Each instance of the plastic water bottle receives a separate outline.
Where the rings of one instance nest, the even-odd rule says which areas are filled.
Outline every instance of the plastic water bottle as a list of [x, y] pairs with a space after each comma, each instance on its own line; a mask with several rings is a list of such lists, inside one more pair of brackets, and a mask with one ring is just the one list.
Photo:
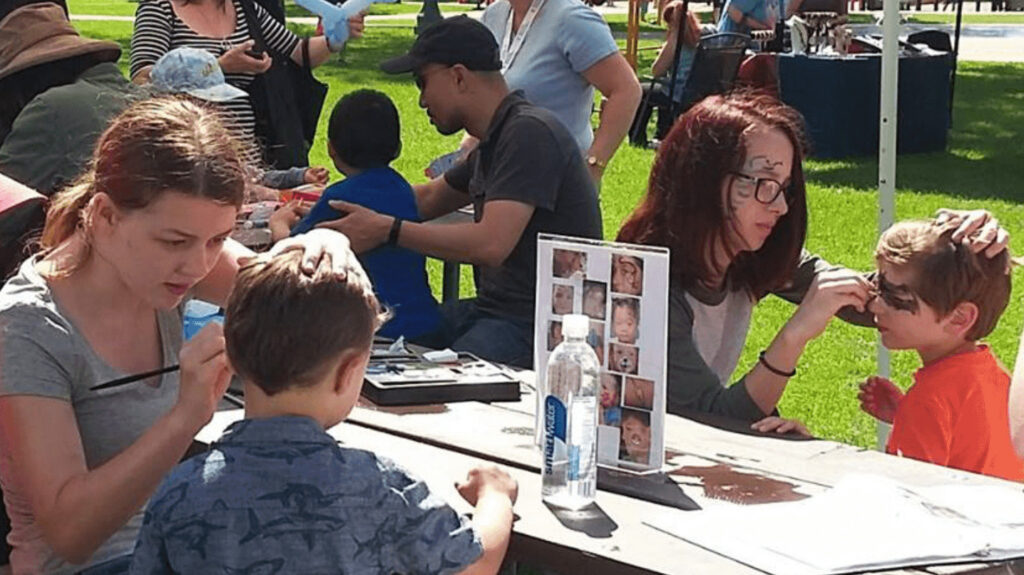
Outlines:
[[205, 325], [211, 321], [216, 321], [223, 323], [223, 317], [218, 306], [201, 300], [192, 299], [186, 303], [183, 316], [183, 334], [186, 341], [190, 339], [200, 331]]
[[564, 341], [551, 353], [547, 368], [546, 393], [542, 412], [537, 415], [543, 418], [543, 436], [542, 500], [555, 506], [573, 510], [582, 508], [593, 502], [596, 493], [597, 413], [597, 398], [599, 362], [595, 352], [586, 341], [589, 328], [589, 318], [583, 314], [564, 315], [562, 325]]

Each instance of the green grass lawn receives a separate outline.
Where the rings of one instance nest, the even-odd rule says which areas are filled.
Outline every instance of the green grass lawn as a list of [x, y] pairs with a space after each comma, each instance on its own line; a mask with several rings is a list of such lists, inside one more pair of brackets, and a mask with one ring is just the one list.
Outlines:
[[[987, 208], [996, 214], [1011, 233], [1013, 251], [1024, 254], [1024, 145], [1024, 64], [961, 63], [957, 83], [955, 121], [947, 152], [899, 158], [897, 218], [926, 218], [940, 207]], [[822, 337], [810, 344], [799, 365], [799, 373], [791, 382], [780, 407], [784, 415], [803, 418], [817, 435], [866, 447], [874, 446], [874, 421], [858, 411], [856, 384], [875, 371], [874, 332], [835, 321]], [[402, 120], [403, 153], [394, 166], [412, 182], [424, 181], [423, 169], [431, 159], [458, 146], [459, 136], [439, 136], [417, 104], [418, 94], [409, 76], [390, 77], [376, 70], [379, 60], [406, 50], [414, 38], [410, 27], [375, 28], [346, 49], [342, 60], [334, 59], [316, 72], [331, 87], [319, 132], [325, 134], [328, 114], [336, 99], [349, 91], [370, 86], [388, 93], [399, 108]], [[806, 161], [811, 219], [807, 247], [834, 262], [869, 270], [876, 235], [877, 163], [872, 157], [837, 161]], [[623, 146], [609, 167], [601, 191], [606, 236], [611, 238], [643, 194], [654, 153]], [[740, 371], [747, 370], [792, 312], [792, 305], [770, 298], [757, 307]], [[996, 353], [1011, 370], [1024, 315], [1022, 271], [1013, 272], [1016, 290], [1003, 320], [989, 339]], [[79, 22], [75, 24], [84, 35], [118, 40], [126, 47], [121, 64], [126, 67], [130, 22]], [[894, 355], [894, 379], [906, 387], [919, 362], [913, 354], [902, 352]], [[330, 165], [322, 141], [311, 154], [313, 163]], [[470, 273], [463, 269], [462, 293], [472, 293]], [[431, 265], [431, 279], [439, 294], [439, 265]], [[642, 52], [648, 67], [654, 52]]]

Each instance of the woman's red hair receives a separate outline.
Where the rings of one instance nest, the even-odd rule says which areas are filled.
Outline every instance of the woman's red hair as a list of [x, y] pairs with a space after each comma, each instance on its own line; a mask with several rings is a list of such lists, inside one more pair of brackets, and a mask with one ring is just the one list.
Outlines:
[[[802, 163], [805, 152], [804, 123], [798, 112], [770, 96], [749, 92], [711, 96], [696, 105], [678, 119], [661, 145], [653, 166], [646, 196], [622, 226], [617, 239], [622, 242], [670, 247], [672, 284], [688, 289], [699, 282], [721, 277], [723, 271], [733, 289], [744, 289], [757, 299], [784, 286], [795, 272], [806, 235], [807, 219], [806, 194]], [[763, 246], [755, 252], [738, 252], [727, 270], [715, 270], [712, 256], [714, 245], [725, 240], [731, 217], [721, 191], [728, 174], [741, 170], [746, 158], [746, 135], [758, 129], [778, 129], [793, 145], [794, 157], [788, 194], [788, 211], [778, 222]]]

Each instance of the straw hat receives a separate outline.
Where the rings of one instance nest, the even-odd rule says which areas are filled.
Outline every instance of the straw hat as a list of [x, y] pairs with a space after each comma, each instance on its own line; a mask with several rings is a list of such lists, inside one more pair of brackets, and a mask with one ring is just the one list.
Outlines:
[[15, 9], [0, 21], [0, 79], [34, 66], [86, 54], [94, 54], [98, 61], [115, 61], [120, 57], [121, 49], [117, 43], [90, 39], [80, 36], [70, 23], [60, 5], [47, 2], [38, 2]]

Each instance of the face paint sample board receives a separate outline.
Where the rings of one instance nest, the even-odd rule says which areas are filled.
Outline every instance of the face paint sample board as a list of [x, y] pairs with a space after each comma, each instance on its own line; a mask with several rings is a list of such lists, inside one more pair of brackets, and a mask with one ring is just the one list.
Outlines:
[[669, 250], [665, 248], [615, 243], [541, 234], [538, 239], [534, 366], [539, 390], [546, 389], [546, 368], [549, 354], [562, 339], [561, 321], [564, 315], [574, 313], [590, 317], [590, 331], [586, 340], [594, 349], [601, 365], [598, 394], [599, 412], [598, 441], [598, 464], [638, 471], [659, 470], [664, 462], [664, 424], [666, 404], [669, 262]]

